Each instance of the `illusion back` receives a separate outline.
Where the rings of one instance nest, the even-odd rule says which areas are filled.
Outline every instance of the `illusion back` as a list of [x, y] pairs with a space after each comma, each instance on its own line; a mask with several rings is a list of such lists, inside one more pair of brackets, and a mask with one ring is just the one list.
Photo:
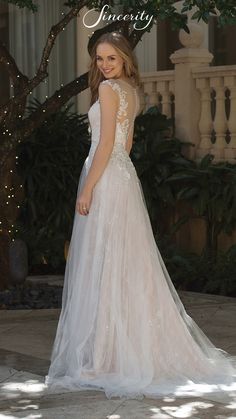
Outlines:
[[[130, 83], [120, 79], [111, 79], [102, 81], [101, 83], [110, 85], [113, 90], [117, 93], [119, 101], [119, 107], [117, 112], [116, 127], [114, 146], [116, 149], [116, 145], [121, 144], [125, 147], [126, 142], [133, 128], [135, 119], [139, 111], [140, 105], [139, 97], [137, 92], [137, 88], [133, 87]], [[100, 137], [100, 103], [99, 98], [91, 107], [88, 113], [89, 117], [90, 124], [92, 132], [91, 145], [92, 148], [96, 147], [99, 141]]]

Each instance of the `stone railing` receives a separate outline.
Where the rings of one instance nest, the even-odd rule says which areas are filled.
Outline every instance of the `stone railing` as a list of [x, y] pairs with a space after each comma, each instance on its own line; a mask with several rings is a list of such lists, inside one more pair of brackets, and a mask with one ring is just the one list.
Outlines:
[[152, 106], [158, 106], [161, 112], [169, 117], [174, 117], [174, 71], [160, 71], [158, 72], [145, 73], [141, 74], [142, 85], [141, 92], [141, 109], [146, 110]]
[[233, 161], [236, 157], [236, 69], [236, 65], [232, 66], [224, 66], [205, 68], [193, 69], [193, 77], [196, 81], [196, 88], [200, 91], [201, 109], [201, 113], [199, 122], [200, 142], [197, 153], [200, 158], [207, 153], [214, 154], [217, 160], [228, 160]]
[[216, 162], [225, 160], [236, 163], [236, 66], [227, 66], [209, 67], [214, 56], [206, 49], [201, 47], [203, 40], [203, 34], [200, 26], [194, 23], [189, 24], [190, 34], [180, 30], [180, 40], [184, 47], [172, 54], [170, 59], [174, 65], [174, 70], [168, 71], [160, 71], [141, 74], [142, 86], [142, 110], [156, 104], [164, 114], [175, 119], [175, 132], [177, 137], [183, 141], [191, 142], [194, 146], [189, 149], [188, 156], [194, 159], [199, 159], [209, 153], [213, 154]]

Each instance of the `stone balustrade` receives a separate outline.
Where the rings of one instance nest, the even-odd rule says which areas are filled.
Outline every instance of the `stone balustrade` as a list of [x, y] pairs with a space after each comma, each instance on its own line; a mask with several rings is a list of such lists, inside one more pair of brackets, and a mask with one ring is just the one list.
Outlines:
[[236, 65], [231, 66], [222, 66], [206, 68], [198, 68], [193, 70], [193, 77], [196, 81], [196, 88], [200, 91], [201, 113], [199, 121], [200, 143], [197, 152], [197, 156], [201, 157], [207, 153], [213, 154], [216, 160], [227, 160], [233, 162], [236, 158]]
[[142, 109], [146, 110], [153, 105], [157, 105], [162, 113], [174, 118], [176, 136], [183, 141], [190, 142], [195, 146], [188, 151], [188, 157], [195, 159], [200, 159], [208, 153], [214, 154], [214, 162], [226, 160], [236, 164], [236, 65], [230, 66], [209, 66], [214, 56], [205, 48], [201, 48], [204, 39], [201, 27], [195, 23], [189, 23], [190, 34], [180, 30], [180, 40], [184, 47], [176, 51], [169, 57], [174, 65], [174, 70], [150, 72], [141, 74], [142, 85], [141, 92]]
[[144, 111], [153, 106], [157, 106], [163, 114], [170, 118], [174, 116], [174, 71], [158, 71], [160, 72], [142, 73], [141, 76], [142, 83], [141, 90], [141, 107]]

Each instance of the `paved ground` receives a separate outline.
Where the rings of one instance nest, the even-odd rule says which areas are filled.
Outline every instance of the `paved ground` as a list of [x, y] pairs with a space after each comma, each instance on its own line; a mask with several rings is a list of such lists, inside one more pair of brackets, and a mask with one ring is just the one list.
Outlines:
[[[135, 419], [199, 418], [212, 419], [236, 418], [236, 403], [219, 403], [197, 398], [185, 398], [156, 400], [145, 398], [141, 400], [129, 400], [123, 401], [119, 399], [107, 400], [103, 392], [90, 391], [62, 394], [46, 395], [41, 392], [43, 386], [44, 376], [47, 372], [49, 364], [49, 359], [59, 314], [59, 310], [27, 310], [14, 311], [0, 311], [0, 387], [1, 391], [0, 400], [0, 419], [24, 418], [29, 419], [43, 418], [48, 419]], [[230, 353], [236, 355], [236, 299], [191, 293], [181, 293], [181, 297], [188, 312], [213, 342], [216, 346], [226, 350]]]

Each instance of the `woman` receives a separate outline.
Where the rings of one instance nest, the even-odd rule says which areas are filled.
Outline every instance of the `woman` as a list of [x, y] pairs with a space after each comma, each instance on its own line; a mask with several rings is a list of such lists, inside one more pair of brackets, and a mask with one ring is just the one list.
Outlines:
[[130, 398], [147, 396], [158, 397], [165, 395], [202, 395], [222, 391], [224, 384], [234, 384], [235, 360], [226, 353], [215, 347], [186, 313], [166, 269], [154, 239], [139, 179], [128, 154], [131, 150], [135, 117], [139, 111], [139, 100], [138, 95], [139, 75], [136, 60], [126, 39], [119, 32], [102, 35], [94, 47], [89, 75], [89, 82], [92, 94], [89, 118], [92, 131], [92, 144], [80, 177], [73, 229], [65, 275], [62, 308], [52, 355], [52, 361], [46, 381], [50, 388], [63, 388], [67, 390], [95, 389], [104, 391], [108, 398], [115, 396]]

